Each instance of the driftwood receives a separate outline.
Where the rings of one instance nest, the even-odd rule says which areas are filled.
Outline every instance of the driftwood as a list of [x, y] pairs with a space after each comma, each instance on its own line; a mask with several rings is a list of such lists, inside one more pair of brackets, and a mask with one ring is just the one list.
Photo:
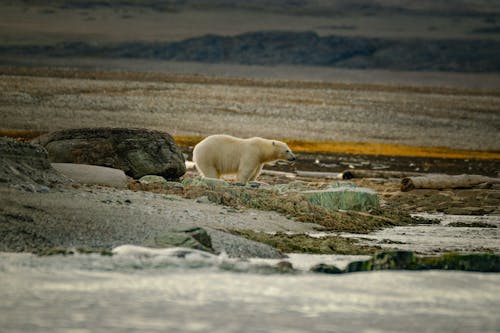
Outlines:
[[352, 170], [345, 170], [342, 174], [342, 179], [363, 178], [400, 178], [426, 175], [422, 173], [413, 172], [399, 171], [377, 170], [354, 169]]
[[407, 177], [403, 178], [401, 184], [401, 191], [409, 191], [415, 189], [434, 189], [457, 188], [471, 188], [481, 184], [489, 183], [490, 184], [500, 184], [500, 178], [494, 178], [478, 175], [469, 175], [465, 174], [452, 176], [443, 174], [430, 174], [425, 176]]
[[294, 173], [279, 171], [262, 169], [261, 174], [263, 174], [275, 176], [283, 176], [289, 178], [296, 178], [296, 174]]
[[342, 179], [342, 175], [341, 173], [329, 172], [324, 172], [306, 171], [302, 171], [296, 170], [296, 175], [300, 177], [320, 178], [333, 179]]

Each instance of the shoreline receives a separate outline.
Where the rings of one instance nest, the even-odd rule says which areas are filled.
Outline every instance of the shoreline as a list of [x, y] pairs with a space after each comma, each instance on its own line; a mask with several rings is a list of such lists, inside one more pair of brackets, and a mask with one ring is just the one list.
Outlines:
[[[374, 155], [404, 157], [432, 157], [446, 159], [467, 159], [490, 160], [500, 160], [500, 151], [490, 150], [455, 149], [446, 147], [418, 146], [412, 146], [396, 144], [391, 144], [375, 142], [352, 142], [330, 141], [315, 141], [281, 138], [276, 139], [286, 142], [293, 151], [310, 154], [315, 153], [357, 155]], [[28, 141], [38, 136], [48, 133], [48, 131], [37, 131], [0, 128], [0, 136], [8, 137], [23, 141]], [[178, 136], [172, 136], [178, 145], [183, 148], [188, 148], [193, 147], [205, 137], [194, 136]]]

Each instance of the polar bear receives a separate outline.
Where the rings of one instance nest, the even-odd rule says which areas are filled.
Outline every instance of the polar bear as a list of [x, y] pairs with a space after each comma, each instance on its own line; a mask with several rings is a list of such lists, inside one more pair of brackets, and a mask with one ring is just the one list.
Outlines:
[[263, 164], [279, 160], [295, 161], [296, 157], [284, 142], [256, 137], [245, 139], [238, 138], [228, 135], [212, 135], [207, 137], [195, 146], [193, 152], [193, 160], [198, 170], [202, 176], [210, 178], [219, 178], [223, 175], [230, 174], [237, 174], [236, 178], [237, 182], [244, 183], [255, 180], [260, 174]]

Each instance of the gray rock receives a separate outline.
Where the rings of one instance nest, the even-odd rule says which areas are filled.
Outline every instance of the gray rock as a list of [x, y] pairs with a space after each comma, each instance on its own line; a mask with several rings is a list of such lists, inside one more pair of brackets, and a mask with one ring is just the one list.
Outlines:
[[231, 186], [227, 181], [221, 179], [209, 178], [200, 177], [196, 177], [194, 178], [188, 178], [183, 180], [182, 182], [184, 186], [198, 186], [206, 188], [212, 189]]
[[110, 167], [123, 170], [126, 174], [136, 179], [146, 175], [158, 175], [168, 179], [177, 179], [185, 173], [186, 169], [183, 155], [173, 138], [169, 134], [158, 131], [143, 129], [117, 128], [82, 128], [57, 131], [38, 137], [31, 142], [41, 145], [47, 149], [50, 162], [86, 164]]
[[484, 253], [463, 254], [455, 253], [449, 253], [438, 256], [418, 257], [413, 251], [386, 251], [377, 253], [370, 259], [365, 261], [359, 261], [350, 263], [345, 270], [345, 272], [357, 272], [377, 270], [426, 270], [430, 269], [471, 271], [482, 272], [500, 272], [500, 254]]
[[344, 273], [342, 270], [337, 267], [333, 265], [323, 264], [325, 263], [320, 263], [310, 268], [311, 273], [312, 272], [330, 274], [340, 274]]
[[268, 245], [250, 240], [217, 230], [208, 229], [207, 230], [211, 237], [213, 248], [218, 252], [225, 252], [229, 257], [246, 258], [250, 258], [254, 257], [261, 258], [284, 258], [285, 256], [278, 250]]
[[128, 182], [127, 177], [122, 170], [92, 165], [65, 163], [51, 163], [53, 168], [65, 176], [81, 184], [93, 184], [102, 185], [125, 189], [127, 188]]
[[347, 267], [345, 271], [350, 272], [369, 271], [373, 270], [396, 269], [408, 269], [414, 266], [417, 261], [417, 257], [415, 256], [414, 252], [410, 251], [387, 251], [376, 253], [371, 259], [364, 261], [358, 261], [350, 263]]
[[141, 177], [139, 180], [140, 183], [145, 185], [156, 184], [161, 184], [165, 185], [167, 184], [167, 180], [164, 177], [155, 175], [148, 175]]
[[15, 186], [21, 189], [33, 192], [39, 191], [46, 192], [48, 187], [70, 181], [52, 168], [47, 157], [47, 152], [44, 148], [5, 138], [0, 138], [0, 184]]
[[166, 247], [179, 247], [190, 248], [210, 252], [215, 252], [212, 246], [211, 238], [205, 229], [198, 227], [193, 227], [191, 228], [186, 228], [175, 230], [169, 230], [160, 233], [154, 237], [154, 242], [147, 244], [149, 246], [165, 248]]

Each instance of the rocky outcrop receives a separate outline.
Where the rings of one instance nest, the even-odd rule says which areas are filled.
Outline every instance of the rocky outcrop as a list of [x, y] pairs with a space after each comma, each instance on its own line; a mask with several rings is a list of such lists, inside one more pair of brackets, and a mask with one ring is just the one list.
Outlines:
[[172, 42], [126, 42], [110, 45], [100, 45], [83, 42], [62, 42], [51, 45], [30, 45], [0, 46], [0, 52], [9, 55], [21, 55], [61, 57], [82, 56], [112, 58], [144, 58], [177, 61], [188, 61], [212, 63], [233, 63], [255, 65], [277, 65], [285, 64], [294, 65], [327, 66], [344, 68], [410, 70], [429, 70], [471, 72], [499, 71], [500, 42], [492, 40], [454, 39], [390, 39], [341, 36], [321, 36], [311, 31], [256, 31], [233, 36], [224, 36], [211, 34]]
[[332, 265], [320, 264], [311, 268], [311, 271], [322, 273], [334, 274], [380, 270], [427, 270], [431, 269], [472, 271], [481, 272], [500, 272], [500, 255], [487, 253], [469, 254], [464, 254], [450, 253], [439, 256], [425, 257], [417, 257], [413, 251], [387, 251], [377, 253], [370, 260], [352, 262], [343, 271]]
[[139, 178], [145, 175], [158, 175], [168, 179], [177, 179], [186, 172], [184, 158], [182, 153], [171, 136], [165, 132], [143, 129], [117, 128], [81, 128], [64, 130], [53, 132], [34, 139], [32, 143], [39, 144], [47, 149], [50, 161], [58, 163], [71, 163], [95, 165], [109, 167], [123, 170], [126, 174], [134, 178]]
[[56, 184], [69, 181], [52, 168], [47, 156], [47, 152], [44, 148], [27, 144], [10, 139], [0, 137], [0, 184], [6, 184], [30, 191], [43, 191]]

